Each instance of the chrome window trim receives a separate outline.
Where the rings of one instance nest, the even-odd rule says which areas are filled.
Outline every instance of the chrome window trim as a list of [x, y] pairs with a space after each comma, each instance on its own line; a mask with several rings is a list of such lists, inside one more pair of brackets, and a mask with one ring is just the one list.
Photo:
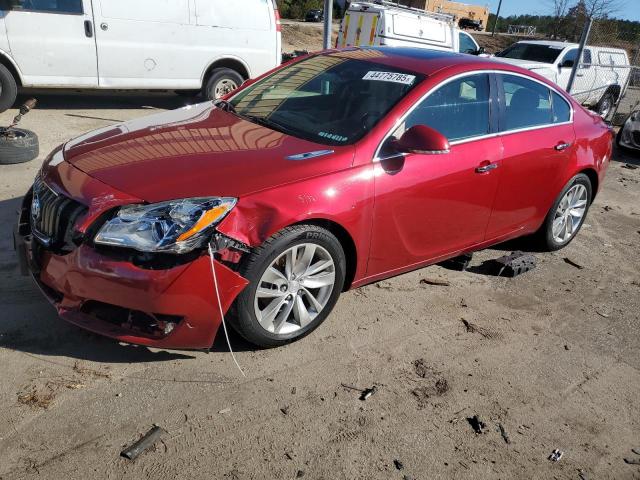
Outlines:
[[450, 144], [452, 146], [490, 138], [533, 130], [555, 127], [563, 125], [572, 124], [574, 119], [574, 109], [571, 103], [559, 89], [542, 81], [521, 73], [502, 70], [486, 69], [484, 70], [474, 70], [461, 73], [448, 78], [439, 83], [430, 89], [403, 114], [383, 137], [376, 150], [374, 155], [373, 162], [379, 162], [389, 157], [383, 158], [379, 156], [383, 145], [392, 134], [419, 105], [430, 95], [438, 89], [443, 86], [462, 77], [480, 74], [512, 75], [524, 78], [539, 84], [558, 94], [567, 104], [570, 110], [570, 118], [568, 122], [544, 124], [513, 130], [508, 130], [451, 141]]

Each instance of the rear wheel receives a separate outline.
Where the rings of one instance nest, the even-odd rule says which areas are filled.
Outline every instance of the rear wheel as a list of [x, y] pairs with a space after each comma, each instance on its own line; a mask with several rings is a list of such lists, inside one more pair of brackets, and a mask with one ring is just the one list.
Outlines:
[[607, 91], [603, 96], [598, 103], [595, 108], [595, 110], [602, 118], [607, 119], [611, 113], [614, 107], [615, 103], [615, 98], [613, 94]]
[[299, 339], [312, 331], [324, 321], [335, 305], [344, 285], [346, 260], [341, 245], [334, 235], [325, 229], [311, 225], [300, 225], [287, 228], [272, 237], [250, 255], [242, 265], [240, 272], [251, 284], [238, 296], [235, 306], [235, 321], [232, 325], [246, 340], [263, 347], [273, 347]]
[[0, 112], [4, 111], [12, 107], [16, 100], [18, 91], [17, 90], [17, 84], [15, 79], [12, 74], [4, 65], [0, 64]]
[[551, 251], [558, 250], [568, 245], [575, 237], [582, 226], [587, 214], [592, 197], [592, 187], [591, 182], [587, 176], [581, 173], [573, 177], [563, 189], [548, 213], [544, 223], [538, 234], [542, 248]]
[[203, 95], [210, 100], [216, 100], [230, 93], [242, 85], [244, 80], [238, 72], [228, 68], [217, 68], [212, 71], [203, 91]]

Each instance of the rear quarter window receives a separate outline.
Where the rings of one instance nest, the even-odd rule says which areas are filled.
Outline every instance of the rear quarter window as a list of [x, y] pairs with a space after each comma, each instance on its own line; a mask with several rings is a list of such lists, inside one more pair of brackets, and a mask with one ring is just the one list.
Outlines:
[[552, 92], [553, 123], [560, 123], [569, 122], [571, 117], [571, 109], [567, 101], [556, 92]]

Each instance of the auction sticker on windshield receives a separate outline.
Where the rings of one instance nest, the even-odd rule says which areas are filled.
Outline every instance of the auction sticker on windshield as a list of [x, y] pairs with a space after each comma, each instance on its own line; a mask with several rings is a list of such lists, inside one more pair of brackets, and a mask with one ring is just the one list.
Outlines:
[[410, 75], [399, 73], [394, 72], [368, 71], [363, 78], [363, 80], [385, 81], [388, 82], [399, 83], [407, 85], [412, 85], [414, 82], [416, 77], [414, 75]]

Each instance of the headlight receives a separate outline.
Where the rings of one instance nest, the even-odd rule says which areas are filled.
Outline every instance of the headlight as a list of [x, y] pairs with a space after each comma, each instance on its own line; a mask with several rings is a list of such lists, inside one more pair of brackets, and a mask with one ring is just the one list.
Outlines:
[[186, 253], [206, 244], [211, 228], [218, 224], [235, 205], [237, 200], [233, 198], [208, 197], [210, 198], [194, 198], [168, 201], [149, 205], [130, 205], [121, 207], [114, 218], [106, 222], [98, 232], [93, 242], [97, 244], [131, 248], [139, 251], [148, 252]]

